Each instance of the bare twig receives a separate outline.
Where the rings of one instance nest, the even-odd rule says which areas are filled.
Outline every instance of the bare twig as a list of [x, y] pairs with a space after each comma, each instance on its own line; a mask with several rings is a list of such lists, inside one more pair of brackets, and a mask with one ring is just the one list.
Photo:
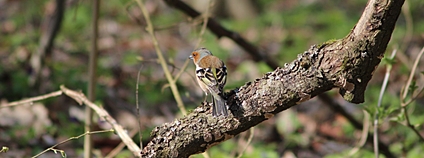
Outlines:
[[[328, 95], [324, 95], [320, 94], [319, 96], [321, 101], [322, 101], [334, 111], [337, 111], [337, 113], [343, 116], [352, 124], [354, 128], [358, 130], [363, 130], [367, 128], [363, 126], [370, 126], [367, 124], [362, 124], [358, 121], [344, 109], [341, 105], [337, 103]], [[396, 157], [390, 151], [388, 145], [379, 140], [378, 141], [378, 145], [381, 153], [383, 154], [387, 157]], [[373, 142], [373, 138], [372, 134], [368, 133], [367, 132], [367, 136], [362, 138], [366, 139], [366, 142], [372, 144]]]
[[[209, 11], [211, 7], [212, 7], [214, 3], [213, 0], [210, 0], [209, 2], [209, 6], [207, 7], [205, 12], [203, 14], [203, 24], [201, 30], [199, 34], [199, 37], [197, 42], [194, 48], [198, 48], [203, 40], [203, 36], [207, 27], [207, 25], [209, 18]], [[175, 77], [174, 80], [175, 81], [177, 81], [182, 74], [185, 70], [190, 60], [187, 58], [184, 63], [182, 67]]]
[[241, 158], [243, 154], [247, 148], [250, 144], [253, 138], [254, 134], [254, 127], [252, 127], [251, 129], [250, 127], [250, 132], [249, 137], [246, 144], [243, 149], [237, 157], [237, 158]]
[[189, 63], [190, 59], [187, 58], [184, 63], [180, 70], [174, 78], [175, 81], [177, 81], [181, 75], [185, 72], [185, 70]]
[[139, 85], [139, 81], [141, 70], [143, 67], [143, 65], [142, 65], [139, 70], [137, 75], [136, 90], [136, 97], [135, 95], [136, 103], [136, 111], [137, 109], [136, 115], [137, 113], [138, 128], [139, 136], [140, 146], [141, 150], [143, 148], [142, 141], [141, 125], [140, 114], [139, 100], [137, 99], [139, 98], [138, 91]]
[[411, 97], [406, 101], [407, 96], [409, 92], [409, 89], [411, 85], [412, 81], [414, 75], [419, 62], [420, 62], [421, 56], [423, 55], [424, 51], [424, 47], [423, 47], [417, 57], [411, 70], [410, 75], [406, 84], [404, 88], [403, 87], [403, 92], [401, 98], [401, 103], [402, 113], [404, 114], [406, 122], [406, 126], [413, 130], [414, 133], [418, 136], [420, 141], [423, 142], [424, 142], [424, 138], [412, 123], [411, 123], [407, 109], [407, 106], [414, 101], [419, 94], [424, 91], [424, 87], [420, 90], [414, 96], [414, 91], [411, 91]]
[[402, 7], [402, 13], [404, 16], [406, 29], [404, 35], [402, 42], [399, 49], [400, 53], [397, 55], [397, 59], [404, 65], [409, 69], [413, 68], [412, 67], [412, 63], [408, 62], [410, 61], [410, 59], [405, 53], [406, 50], [409, 46], [411, 42], [413, 35], [414, 35], [413, 30], [413, 19], [411, 14], [410, 3], [409, 1], [405, 1], [404, 5]]
[[424, 92], [424, 87], [422, 87], [416, 94], [416, 95], [412, 97], [414, 98], [412, 98], [407, 101], [402, 104], [406, 106], [408, 105], [417, 99], [418, 95], [419, 97], [421, 93]]
[[351, 157], [356, 153], [357, 153], [362, 146], [364, 146], [367, 140], [369, 133], [368, 134], [370, 127], [370, 115], [367, 111], [363, 110], [364, 117], [363, 122], [364, 125], [362, 131], [360, 140], [355, 148], [352, 149], [349, 153], [349, 157]]
[[[374, 145], [374, 153], [376, 158], [380, 157], [379, 156], [378, 137], [378, 133], [379, 115], [379, 108], [381, 107], [381, 103], [383, 99], [383, 96], [389, 80], [390, 74], [392, 68], [392, 64], [390, 63], [389, 63], [386, 68], [386, 71], [383, 83], [379, 96], [377, 107], [375, 112], [374, 121], [374, 131], [373, 135]], [[395, 50], [397, 49], [393, 50], [392, 54], [389, 60], [393, 60], [396, 54], [397, 50]]]
[[424, 137], [419, 133], [421, 132], [417, 130], [419, 129], [415, 129], [417, 128], [412, 124], [411, 124], [408, 112], [407, 113], [407, 109], [405, 105], [403, 108], [402, 106], [402, 113], [404, 114], [406, 122], [406, 126], [410, 128], [418, 137], [421, 142], [424, 142]]
[[[0, 108], [5, 107], [10, 107], [34, 102], [62, 95], [63, 93], [68, 96], [72, 98], [81, 105], [84, 104], [94, 110], [100, 117], [105, 119], [109, 123], [113, 126], [113, 130], [104, 131], [104, 132], [115, 131], [128, 148], [135, 156], [139, 157], [140, 149], [132, 140], [128, 135], [126, 131], [117, 123], [115, 119], [110, 116], [107, 111], [99, 107], [90, 101], [85, 97], [83, 93], [74, 91], [69, 89], [64, 86], [60, 86], [61, 90], [57, 91], [47, 94], [22, 100], [4, 104], [1, 105]], [[93, 132], [87, 131], [86, 133], [81, 135], [77, 137], [73, 137], [68, 140], [77, 139], [82, 136], [86, 136], [97, 133], [102, 133], [102, 131]], [[55, 147], [66, 142], [66, 141], [55, 145], [51, 147], [47, 150], [54, 150], [54, 146]], [[36, 157], [46, 152], [47, 151], [42, 152], [33, 157]]]
[[[203, 36], [207, 27], [207, 25], [209, 18], [209, 13], [210, 7], [212, 7], [214, 3], [212, 1], [214, 0], [210, 0], [209, 2], [209, 6], [207, 7], [205, 12], [203, 14], [203, 24], [201, 30], [199, 34], [198, 42], [196, 44], [194, 48], [198, 48], [200, 45], [202, 41]], [[182, 67], [175, 77], [174, 80], [175, 81], [177, 81], [182, 74], [185, 70], [190, 60], [187, 58], [184, 63]]]
[[155, 49], [159, 59], [160, 63], [165, 74], [166, 79], [167, 79], [169, 84], [175, 100], [176, 100], [178, 106], [183, 115], [187, 115], [187, 112], [183, 103], [174, 79], [173, 79], [171, 74], [167, 66], [167, 63], [163, 56], [162, 52], [159, 47], [159, 44], [157, 40], [155, 35], [153, 26], [148, 12], [141, 0], [136, 0], [137, 3], [142, 11], [142, 12], [147, 24], [147, 29], [146, 27], [147, 32], [151, 35]]
[[20, 105], [28, 103], [32, 103], [33, 102], [42, 100], [47, 99], [52, 97], [56, 97], [62, 95], [62, 91], [58, 90], [60, 91], [57, 91], [47, 94], [39, 96], [26, 99], [18, 101], [8, 103], [4, 104], [2, 103], [0, 107], [0, 108], [4, 108], [9, 107]]
[[108, 130], [98, 131], [86, 131], [85, 133], [75, 137], [71, 137], [52, 146], [48, 148], [34, 156], [31, 158], [35, 158], [42, 155], [43, 154], [51, 150], [58, 150], [54, 148], [56, 147], [67, 142], [69, 142], [69, 141], [78, 139], [84, 136], [88, 136], [89, 135], [103, 133], [114, 132], [114, 130], [112, 129]]
[[[121, 142], [120, 144], [111, 151], [109, 153], [106, 157], [105, 155], [105, 158], [111, 158], [116, 157], [117, 154], [125, 147], [125, 143]], [[139, 131], [141, 130], [139, 129], [134, 129], [129, 132], [130, 137], [132, 137]], [[142, 144], [142, 142], [139, 143]]]
[[202, 41], [202, 38], [204, 34], [208, 23], [209, 17], [209, 10], [211, 6], [212, 8], [212, 0], [209, 0], [208, 3], [209, 4], [207, 8], [206, 6], [206, 11], [202, 14], [203, 16], [203, 23], [199, 36], [198, 40], [195, 46], [195, 48], [198, 48]]
[[[88, 96], [89, 101], [94, 101], [96, 92], [95, 89], [97, 83], [96, 80], [97, 63], [98, 49], [97, 43], [98, 31], [98, 21], [100, 4], [99, 0], [94, 0], [92, 16], [92, 31], [91, 46], [91, 50], [89, 54], [89, 59], [88, 72], [89, 78], [87, 90]], [[85, 109], [85, 131], [91, 131], [92, 127], [93, 119], [93, 112], [90, 107], [86, 106]], [[84, 157], [92, 157], [92, 149], [93, 151], [92, 143], [92, 139], [91, 135], [87, 135], [84, 139]]]
[[[413, 66], [409, 77], [407, 83], [403, 89], [404, 89], [403, 94], [401, 99], [403, 103], [406, 98], [409, 91], [408, 90], [410, 85], [411, 85], [413, 77], [415, 74], [415, 72], [419, 62], [420, 62], [421, 56], [423, 55], [424, 51], [424, 47], [423, 47], [420, 52], [416, 58], [416, 59]], [[411, 92], [411, 101], [414, 97], [413, 92]], [[402, 104], [402, 106], [406, 106], [408, 104]]]
[[98, 116], [104, 119], [109, 123], [110, 123], [114, 130], [121, 139], [126, 145], [131, 152], [136, 156], [139, 157], [140, 155], [140, 148], [132, 141], [131, 137], [129, 137], [126, 131], [127, 130], [124, 130], [122, 126], [118, 124], [116, 120], [112, 117], [111, 117], [107, 111], [88, 100], [88, 98], [84, 96], [84, 94], [83, 93], [74, 91], [69, 89], [64, 86], [60, 87], [63, 93], [72, 98], [80, 104], [84, 104], [92, 109], [96, 112]]

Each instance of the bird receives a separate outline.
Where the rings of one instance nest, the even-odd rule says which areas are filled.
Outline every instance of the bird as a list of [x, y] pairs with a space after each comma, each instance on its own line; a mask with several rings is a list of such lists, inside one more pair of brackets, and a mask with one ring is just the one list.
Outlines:
[[226, 100], [222, 97], [224, 85], [226, 84], [227, 70], [226, 66], [222, 60], [215, 56], [213, 56], [212, 52], [207, 49], [202, 47], [197, 49], [193, 51], [189, 57], [192, 60], [196, 67], [195, 73], [196, 75], [196, 79], [200, 87], [205, 93], [206, 97], [211, 94], [213, 102], [212, 115], [216, 117], [221, 116], [228, 116], [228, 113], [226, 104]]

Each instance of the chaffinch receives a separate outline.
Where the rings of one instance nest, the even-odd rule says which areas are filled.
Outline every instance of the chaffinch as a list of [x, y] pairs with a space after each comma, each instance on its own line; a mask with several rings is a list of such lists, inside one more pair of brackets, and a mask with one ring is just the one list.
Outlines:
[[223, 92], [223, 88], [226, 82], [227, 70], [226, 66], [225, 66], [224, 62], [217, 57], [212, 55], [212, 54], [208, 49], [204, 48], [200, 48], [193, 51], [189, 58], [192, 59], [196, 67], [196, 71], [195, 72], [197, 77], [196, 78], [198, 83], [201, 88], [205, 93], [207, 98], [208, 93], [212, 95], [213, 105], [213, 113], [212, 111], [213, 116], [221, 116], [219, 115], [227, 116], [228, 114], [227, 110], [226, 101], [222, 96]]

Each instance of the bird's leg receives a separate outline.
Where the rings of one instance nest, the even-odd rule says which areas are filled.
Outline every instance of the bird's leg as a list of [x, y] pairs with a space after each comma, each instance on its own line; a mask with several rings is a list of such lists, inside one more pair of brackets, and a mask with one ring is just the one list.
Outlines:
[[211, 107], [210, 106], [208, 100], [208, 98], [211, 98], [211, 101], [213, 101], [213, 96], [212, 95], [208, 95], [207, 92], [203, 101], [202, 104], [202, 105], [208, 107], [209, 108], [213, 108]]
[[208, 95], [207, 92], [204, 98], [203, 102], [207, 104], [208, 102], [207, 101]]

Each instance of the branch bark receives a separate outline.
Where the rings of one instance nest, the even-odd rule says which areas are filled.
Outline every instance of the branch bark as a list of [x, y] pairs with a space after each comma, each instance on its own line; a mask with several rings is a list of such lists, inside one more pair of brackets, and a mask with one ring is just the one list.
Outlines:
[[[327, 42], [323, 44], [313, 46], [302, 54], [299, 54], [297, 59], [281, 68], [275, 70], [252, 82], [232, 91], [227, 95], [232, 117], [212, 117], [209, 110], [210, 105], [204, 105], [197, 108], [187, 116], [155, 128], [152, 132], [152, 139], [140, 154], [144, 157], [185, 157], [202, 152], [214, 145], [229, 139], [269, 118], [282, 111], [336, 87], [340, 87], [340, 94], [348, 101], [361, 104], [364, 100], [364, 91], [375, 69], [383, 56], [401, 10], [404, 0], [370, 0], [367, 5], [360, 19], [352, 31], [343, 39]], [[170, 4], [176, 1], [164, 0]], [[211, 19], [208, 23], [214, 23]]]

